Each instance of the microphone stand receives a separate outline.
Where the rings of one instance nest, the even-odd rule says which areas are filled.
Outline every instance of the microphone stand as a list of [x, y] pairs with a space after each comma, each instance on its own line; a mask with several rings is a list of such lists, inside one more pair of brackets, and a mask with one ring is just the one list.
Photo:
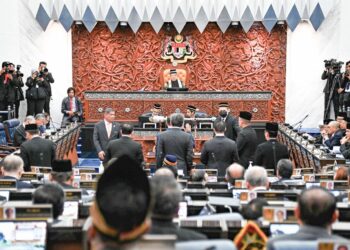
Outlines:
[[300, 131], [300, 130], [302, 127], [303, 122], [308, 118], [309, 114], [307, 114], [303, 119], [296, 123], [292, 125], [292, 127], [296, 127], [298, 131], [299, 133]]

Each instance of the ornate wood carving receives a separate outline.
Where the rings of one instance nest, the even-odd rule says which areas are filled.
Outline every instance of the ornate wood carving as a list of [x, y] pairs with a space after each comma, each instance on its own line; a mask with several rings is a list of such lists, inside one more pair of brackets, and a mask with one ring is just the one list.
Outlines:
[[[190, 74], [189, 81], [186, 85], [192, 90], [203, 91], [217, 90], [226, 91], [272, 91], [273, 95], [271, 103], [271, 110], [272, 120], [283, 121], [285, 109], [285, 80], [286, 58], [286, 27], [276, 26], [269, 35], [260, 23], [255, 23], [247, 34], [240, 28], [231, 27], [223, 34], [215, 23], [210, 23], [203, 33], [199, 32], [193, 23], [188, 23], [184, 29], [181, 35], [191, 35], [196, 43], [196, 51], [198, 58], [184, 65], [189, 69]], [[99, 23], [91, 34], [83, 27], [74, 26], [72, 30], [73, 46], [73, 82], [81, 98], [84, 91], [136, 91], [143, 88], [147, 91], [157, 91], [161, 89], [160, 77], [164, 68], [171, 67], [169, 63], [164, 61], [160, 58], [162, 41], [166, 35], [176, 35], [175, 28], [169, 32], [163, 28], [157, 35], [149, 24], [143, 23], [136, 35], [128, 28], [119, 28], [112, 34], [105, 25]], [[240, 102], [236, 102], [232, 108], [234, 113], [246, 107]], [[262, 117], [265, 115], [259, 113], [267, 109], [263, 104], [256, 115]], [[137, 106], [132, 108], [139, 109], [141, 113], [149, 107], [145, 103], [145, 107]], [[104, 100], [100, 106], [111, 106], [109, 102]], [[123, 103], [118, 103], [117, 108], [123, 109]], [[185, 108], [180, 106], [181, 111]], [[96, 105], [92, 103], [88, 105]]]

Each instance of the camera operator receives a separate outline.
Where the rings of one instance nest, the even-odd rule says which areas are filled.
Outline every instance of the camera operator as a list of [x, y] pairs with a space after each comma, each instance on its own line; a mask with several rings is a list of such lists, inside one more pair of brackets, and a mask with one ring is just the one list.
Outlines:
[[2, 111], [7, 110], [7, 97], [8, 85], [11, 80], [12, 76], [9, 72], [8, 65], [9, 67], [9, 62], [6, 62], [6, 61], [2, 63], [2, 68], [0, 72], [0, 110]]
[[15, 70], [15, 66], [13, 63], [9, 63], [8, 70], [9, 68], [9, 73], [12, 75], [13, 79], [9, 84], [8, 86], [7, 105], [10, 105], [12, 108], [14, 104], [15, 106], [15, 117], [18, 118], [18, 113], [19, 109], [20, 101], [24, 100], [24, 98], [22, 88], [24, 84], [22, 79], [23, 75], [19, 70], [21, 66], [17, 67], [17, 71]]
[[342, 111], [345, 112], [346, 112], [348, 107], [350, 107], [350, 61], [346, 62], [346, 71], [343, 73], [341, 83], [341, 88], [342, 88], [344, 92], [343, 101], [343, 105], [345, 106], [345, 110]]
[[324, 119], [326, 119], [330, 118], [330, 114], [331, 102], [333, 102], [335, 116], [336, 118], [339, 112], [339, 99], [341, 92], [342, 94], [343, 89], [341, 89], [341, 75], [340, 71], [342, 63], [344, 62], [337, 62], [335, 58], [330, 60], [324, 60], [325, 64], [325, 69], [321, 77], [322, 80], [327, 80], [327, 82], [325, 86], [323, 91], [325, 94]]
[[44, 106], [47, 95], [46, 88], [47, 90], [47, 85], [49, 85], [46, 81], [43, 74], [34, 69], [32, 70], [32, 74], [31, 76], [27, 78], [26, 85], [29, 88], [26, 90], [27, 108], [27, 117], [28, 115], [32, 115], [34, 116], [39, 113], [43, 113]]
[[45, 88], [45, 90], [47, 94], [45, 99], [44, 108], [44, 112], [50, 114], [50, 102], [52, 94], [51, 87], [51, 83], [54, 83], [54, 79], [52, 75], [49, 71], [47, 67], [47, 63], [43, 61], [42, 60], [39, 64], [38, 72], [42, 74], [44, 79], [47, 83], [47, 85]]

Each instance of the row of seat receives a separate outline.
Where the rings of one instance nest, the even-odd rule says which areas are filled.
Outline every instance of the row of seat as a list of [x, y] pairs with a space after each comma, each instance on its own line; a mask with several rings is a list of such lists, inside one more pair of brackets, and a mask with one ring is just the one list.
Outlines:
[[11, 146], [13, 145], [14, 139], [14, 134], [16, 127], [18, 127], [20, 125], [20, 121], [17, 119], [9, 119], [11, 120], [7, 120], [2, 123], [0, 123], [0, 145]]

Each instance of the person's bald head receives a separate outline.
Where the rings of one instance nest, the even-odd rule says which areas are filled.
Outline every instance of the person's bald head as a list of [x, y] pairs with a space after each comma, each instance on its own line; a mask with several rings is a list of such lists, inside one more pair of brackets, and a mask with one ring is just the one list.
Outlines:
[[155, 172], [155, 176], [168, 176], [173, 177], [175, 178], [174, 174], [170, 169], [163, 167], [161, 168], [160, 168]]
[[237, 163], [234, 163], [227, 167], [226, 172], [226, 179], [228, 183], [234, 184], [234, 181], [237, 179], [243, 179], [244, 177], [244, 171], [245, 171], [244, 167]]
[[336, 200], [334, 196], [329, 192], [325, 189], [320, 187], [312, 187], [312, 188], [304, 190], [299, 197], [298, 201], [298, 205], [295, 211], [297, 218], [301, 221], [303, 225], [315, 226], [320, 227], [327, 227], [331, 225], [338, 217], [338, 212], [336, 209]]

